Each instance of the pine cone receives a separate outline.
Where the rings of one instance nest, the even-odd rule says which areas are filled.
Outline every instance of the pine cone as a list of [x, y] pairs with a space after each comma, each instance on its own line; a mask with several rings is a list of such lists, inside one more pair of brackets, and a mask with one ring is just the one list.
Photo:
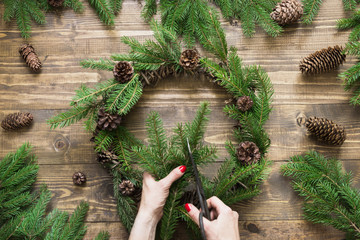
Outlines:
[[270, 17], [276, 22], [280, 25], [284, 25], [292, 23], [296, 21], [302, 16], [303, 12], [303, 7], [301, 3], [299, 1], [295, 0], [283, 0], [282, 2], [278, 3], [270, 14]]
[[252, 108], [253, 104], [253, 103], [252, 99], [248, 96], [243, 96], [239, 98], [238, 99], [236, 103], [237, 106], [239, 110], [243, 111], [244, 112], [245, 112]]
[[110, 151], [106, 150], [108, 151], [103, 151], [97, 154], [97, 159], [101, 164], [112, 163], [117, 161], [118, 160], [118, 156], [112, 151]]
[[238, 148], [237, 151], [237, 157], [241, 164], [244, 165], [248, 165], [253, 164], [258, 162], [261, 156], [259, 149], [255, 143], [247, 141], [240, 143]]
[[342, 53], [343, 48], [336, 45], [335, 47], [331, 47], [325, 48], [321, 50], [311, 54], [307, 57], [304, 58], [300, 63], [300, 71], [303, 73], [307, 73], [316, 74], [326, 72], [330, 70], [333, 70], [337, 68], [345, 61], [346, 55]]
[[72, 180], [73, 178], [73, 183], [76, 185], [82, 185], [86, 183], [86, 177], [84, 173], [80, 172], [75, 172], [73, 175]]
[[63, 4], [65, 0], [48, 0], [48, 4], [53, 7], [61, 7]]
[[135, 187], [133, 183], [129, 180], [123, 180], [119, 185], [119, 191], [120, 191], [122, 195], [128, 196], [132, 195], [135, 191]]
[[199, 61], [199, 57], [200, 59], [199, 52], [198, 54], [197, 50], [187, 49], [189, 50], [184, 50], [181, 54], [180, 58], [179, 63], [185, 70], [193, 70], [197, 68]]
[[24, 45], [20, 47], [19, 52], [20, 54], [26, 62], [30, 69], [36, 72], [40, 70], [41, 66], [41, 63], [33, 47], [29, 44], [24, 44]]
[[111, 131], [115, 129], [120, 125], [121, 121], [121, 116], [117, 114], [112, 114], [105, 112], [105, 111], [102, 107], [99, 111], [98, 115], [98, 119], [97, 128], [104, 130], [108, 130]]
[[336, 124], [332, 121], [329, 120], [325, 118], [309, 117], [311, 118], [307, 119], [305, 125], [309, 131], [319, 139], [324, 141], [330, 144], [337, 145], [342, 145], [343, 143], [346, 139], [346, 135], [344, 127]]
[[123, 84], [128, 82], [132, 79], [134, 71], [133, 67], [132, 66], [129, 62], [124, 61], [120, 61], [114, 66], [113, 73], [114, 76], [117, 81]]
[[10, 114], [6, 116], [4, 120], [1, 123], [1, 127], [5, 130], [14, 130], [19, 129], [23, 127], [28, 126], [30, 125], [33, 119], [33, 117], [31, 113], [24, 113], [19, 112], [11, 114]]

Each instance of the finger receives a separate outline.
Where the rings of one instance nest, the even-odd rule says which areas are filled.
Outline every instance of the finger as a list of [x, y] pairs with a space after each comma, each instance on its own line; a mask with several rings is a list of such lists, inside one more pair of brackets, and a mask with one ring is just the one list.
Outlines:
[[215, 210], [211, 210], [210, 213], [210, 217], [211, 221], [217, 219], [218, 215], [217, 211]]
[[181, 177], [184, 173], [186, 169], [186, 168], [185, 164], [174, 169], [164, 178], [159, 181], [159, 182], [163, 184], [163, 186], [170, 188], [171, 184]]
[[232, 211], [231, 208], [224, 204], [218, 197], [214, 196], [210, 198], [207, 201], [208, 208], [211, 209], [211, 208], [216, 211], [217, 215], [218, 215], [223, 212], [228, 211]]
[[[189, 203], [187, 203], [186, 205], [185, 203], [185, 208], [189, 215], [192, 220], [199, 226], [199, 217], [200, 211], [193, 205]], [[204, 227], [211, 223], [209, 221], [209, 220], [203, 217]]]
[[152, 181], [155, 181], [154, 177], [149, 173], [148, 172], [144, 172], [143, 175], [143, 180], [144, 184], [146, 182]]

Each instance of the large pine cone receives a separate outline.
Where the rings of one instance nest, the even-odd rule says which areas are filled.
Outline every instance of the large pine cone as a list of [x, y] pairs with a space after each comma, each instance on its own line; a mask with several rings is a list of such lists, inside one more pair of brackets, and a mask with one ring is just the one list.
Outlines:
[[48, 4], [53, 7], [61, 7], [63, 4], [65, 0], [48, 0]]
[[303, 12], [303, 7], [301, 3], [299, 1], [295, 0], [283, 0], [283, 1], [277, 4], [273, 10], [270, 15], [271, 18], [280, 25], [284, 25], [292, 23], [296, 21], [302, 16]]
[[179, 63], [185, 70], [193, 70], [197, 68], [199, 61], [199, 57], [200, 59], [199, 52], [198, 54], [197, 50], [189, 49], [188, 50], [184, 50], [181, 54], [180, 58]]
[[128, 82], [132, 79], [134, 71], [133, 67], [132, 66], [129, 62], [124, 61], [120, 61], [114, 66], [113, 73], [114, 77], [118, 82], [123, 84]]
[[24, 113], [18, 112], [16, 113], [10, 114], [5, 117], [5, 118], [1, 123], [1, 127], [6, 130], [14, 130], [19, 129], [23, 127], [29, 126], [33, 120], [33, 117], [31, 113]]
[[311, 54], [307, 57], [304, 58], [300, 63], [300, 71], [303, 73], [307, 73], [316, 74], [326, 72], [330, 70], [333, 70], [337, 68], [345, 61], [346, 57], [346, 55], [342, 53], [343, 48], [336, 45], [335, 47], [331, 47], [325, 48], [321, 50]]
[[336, 124], [336, 123], [325, 118], [310, 117], [306, 122], [305, 125], [307, 127], [308, 131], [315, 135], [318, 139], [322, 140], [330, 144], [337, 145], [342, 145], [343, 143], [346, 139], [346, 135], [344, 127]]
[[36, 72], [40, 70], [41, 66], [41, 63], [33, 47], [29, 44], [24, 44], [24, 45], [20, 47], [19, 52], [20, 54], [26, 62], [30, 69]]
[[238, 108], [238, 109], [244, 112], [250, 110], [252, 108], [253, 104], [253, 103], [252, 99], [248, 96], [243, 96], [239, 98], [238, 99], [236, 103]]
[[135, 187], [133, 183], [129, 180], [123, 180], [119, 185], [119, 190], [121, 194], [125, 196], [128, 196], [132, 195], [135, 191]]
[[120, 125], [121, 121], [121, 116], [117, 114], [112, 114], [105, 112], [105, 111], [102, 107], [99, 111], [98, 116], [97, 128], [104, 130], [108, 130], [111, 131], [115, 129]]
[[259, 149], [255, 143], [247, 141], [240, 143], [238, 148], [237, 151], [237, 157], [241, 164], [244, 165], [250, 165], [256, 163], [260, 160], [261, 156]]
[[117, 163], [116, 161], [118, 160], [118, 156], [112, 151], [106, 150], [108, 151], [103, 151], [97, 154], [97, 160], [100, 161], [98, 162], [102, 164], [111, 163]]

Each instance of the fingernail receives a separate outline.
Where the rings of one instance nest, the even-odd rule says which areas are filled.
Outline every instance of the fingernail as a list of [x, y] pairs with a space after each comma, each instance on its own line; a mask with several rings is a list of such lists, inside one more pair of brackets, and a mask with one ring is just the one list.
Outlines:
[[189, 204], [187, 203], [186, 202], [185, 207], [186, 211], [189, 212], [191, 211], [191, 208]]
[[179, 169], [183, 174], [186, 170], [186, 167], [187, 166], [183, 165], [179, 167]]

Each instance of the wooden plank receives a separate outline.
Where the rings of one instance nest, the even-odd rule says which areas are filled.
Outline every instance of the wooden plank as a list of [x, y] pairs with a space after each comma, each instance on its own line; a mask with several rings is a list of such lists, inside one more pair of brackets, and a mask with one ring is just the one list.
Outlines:
[[[291, 220], [289, 221], [239, 221], [239, 228], [241, 239], [246, 239], [261, 240], [265, 239], [274, 240], [304, 240], [308, 239], [315, 240], [337, 240], [345, 238], [345, 234], [330, 227], [325, 227], [320, 225], [316, 225], [300, 220]], [[95, 223], [87, 223], [88, 230], [84, 240], [90, 240], [102, 230], [107, 230], [111, 235], [111, 240], [120, 240], [127, 239], [128, 235], [124, 229], [120, 222]], [[185, 225], [181, 224], [176, 231], [173, 239], [178, 240], [186, 240], [188, 235]]]
[[[51, 202], [52, 207], [56, 207], [62, 210], [71, 211], [80, 201], [85, 200], [90, 202], [90, 210], [88, 216], [87, 221], [92, 222], [100, 222], [117, 221], [116, 204], [113, 194], [113, 187], [111, 178], [106, 171], [97, 164], [61, 164], [57, 165], [53, 164], [42, 164], [40, 167], [37, 185], [47, 184], [54, 196]], [[269, 177], [262, 185], [262, 193], [258, 196], [248, 201], [242, 202], [234, 205], [233, 209], [239, 212], [240, 218], [242, 221], [301, 220], [302, 213], [301, 208], [303, 201], [291, 188], [288, 178], [283, 177], [280, 173], [280, 167], [283, 162], [277, 162], [273, 164]], [[358, 160], [350, 160], [344, 162], [344, 166], [347, 171], [351, 170], [354, 174], [354, 187], [360, 187], [360, 164]], [[71, 179], [72, 175], [76, 171], [82, 171], [87, 177], [87, 182], [85, 186], [80, 187], [73, 184]], [[208, 177], [214, 176], [220, 164], [214, 164], [202, 169]]]
[[[51, 130], [46, 124], [46, 119], [69, 108], [69, 102], [74, 95], [74, 91], [82, 84], [90, 86], [111, 77], [111, 72], [95, 71], [80, 68], [79, 61], [87, 58], [109, 57], [112, 53], [125, 53], [130, 49], [121, 42], [120, 36], [133, 36], [141, 42], [151, 38], [152, 33], [148, 24], [144, 23], [140, 15], [141, 7], [137, 1], [125, 0], [122, 11], [115, 19], [116, 25], [112, 28], [104, 26], [86, 1], [84, 14], [76, 14], [70, 9], [47, 14], [47, 25], [41, 26], [34, 25], [31, 41], [44, 65], [41, 74], [33, 74], [24, 63], [17, 50], [24, 41], [20, 36], [14, 21], [7, 25], [0, 15], [0, 121], [6, 114], [17, 111], [31, 111], [35, 117], [33, 127], [15, 132], [0, 131], [0, 157], [17, 147], [26, 140], [35, 145], [35, 151], [39, 158], [40, 168], [38, 185], [46, 182], [55, 195], [50, 205], [72, 212], [81, 200], [89, 200], [91, 208], [88, 217], [89, 230], [86, 239], [92, 239], [100, 229], [109, 230], [112, 234], [112, 239], [127, 239], [127, 233], [121, 225], [115, 209], [115, 201], [112, 196], [111, 177], [96, 162], [92, 144], [88, 140], [92, 136], [85, 131], [80, 123], [64, 129]], [[280, 175], [279, 170], [281, 164], [291, 156], [313, 148], [329, 156], [334, 156], [344, 161], [345, 169], [354, 171], [355, 187], [360, 187], [359, 158], [360, 125], [358, 109], [347, 105], [352, 93], [344, 91], [336, 75], [356, 62], [356, 58], [348, 57], [346, 63], [337, 71], [316, 76], [302, 75], [298, 69], [299, 60], [313, 52], [329, 46], [346, 44], [349, 31], [339, 31], [335, 28], [336, 20], [351, 14], [343, 12], [340, 0], [324, 0], [319, 13], [312, 25], [297, 24], [285, 27], [283, 35], [276, 38], [269, 37], [259, 27], [253, 38], [244, 38], [241, 28], [235, 28], [222, 19], [222, 24], [227, 34], [228, 45], [236, 46], [244, 64], [260, 64], [268, 73], [274, 85], [275, 94], [273, 104], [274, 109], [266, 125], [272, 144], [267, 155], [269, 159], [275, 161], [268, 179], [262, 186], [263, 193], [249, 201], [232, 206], [240, 215], [240, 235], [246, 239], [342, 239], [345, 235], [330, 228], [310, 224], [303, 220], [301, 209], [302, 200], [292, 190], [288, 180]], [[231, 136], [233, 121], [224, 116], [222, 109], [225, 100], [229, 98], [225, 91], [201, 78], [184, 76], [180, 78], [161, 81], [156, 88], [148, 88], [140, 101], [129, 115], [125, 117], [124, 123], [135, 135], [146, 142], [145, 118], [150, 111], [158, 111], [164, 120], [164, 126], [169, 133], [178, 121], [188, 121], [192, 119], [200, 102], [206, 100], [210, 102], [212, 112], [205, 142], [219, 147], [219, 161], [201, 170], [209, 177], [213, 176], [227, 153], [224, 149], [224, 141]], [[305, 118], [314, 115], [328, 118], [347, 127], [348, 138], [342, 147], [328, 146], [309, 137], [304, 127], [299, 125]], [[71, 176], [75, 170], [86, 171], [89, 181], [85, 187], [81, 188], [72, 185]], [[177, 234], [175, 239], [187, 239], [183, 228]], [[0, 4], [0, 14], [5, 9]], [[201, 49], [203, 55], [210, 56]]]

